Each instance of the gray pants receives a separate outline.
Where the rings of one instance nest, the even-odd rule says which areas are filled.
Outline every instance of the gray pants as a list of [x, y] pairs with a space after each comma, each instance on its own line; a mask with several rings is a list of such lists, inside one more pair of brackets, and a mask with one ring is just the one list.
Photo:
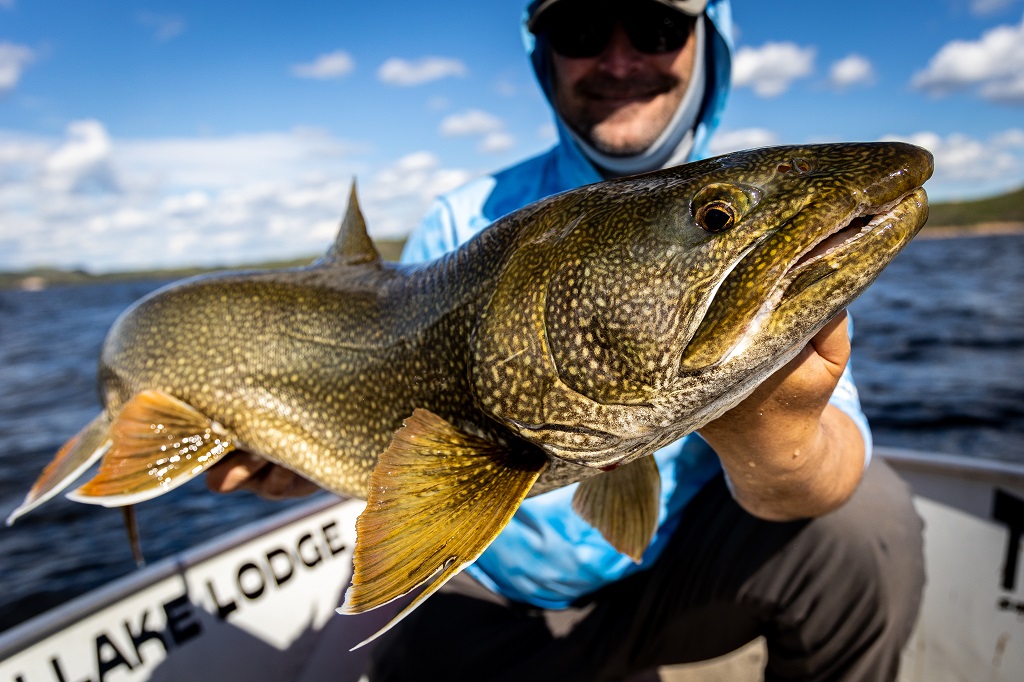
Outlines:
[[567, 610], [546, 610], [499, 598], [462, 573], [378, 642], [368, 678], [374, 682], [407, 680], [486, 681], [569, 681], [625, 680], [660, 666], [708, 659], [724, 654], [763, 634], [769, 647], [765, 680], [862, 680], [876, 682], [895, 679], [901, 651], [915, 622], [924, 582], [921, 521], [912, 507], [908, 488], [882, 461], [874, 460], [853, 498], [838, 511], [810, 521], [771, 523], [750, 516], [732, 500], [721, 477], [710, 482], [689, 505], [682, 523], [656, 565], [587, 596]]

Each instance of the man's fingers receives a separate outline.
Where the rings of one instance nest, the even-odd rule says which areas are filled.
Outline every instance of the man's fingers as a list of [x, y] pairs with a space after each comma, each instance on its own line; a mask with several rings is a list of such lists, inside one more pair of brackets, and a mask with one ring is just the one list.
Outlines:
[[245, 487], [268, 499], [277, 500], [308, 495], [318, 490], [317, 486], [299, 475], [281, 466], [273, 465], [263, 473], [265, 473], [261, 480], [253, 480]]
[[271, 465], [267, 460], [248, 452], [241, 451], [233, 453], [226, 459], [212, 467], [207, 474], [206, 479], [207, 488], [215, 492], [227, 493], [235, 491], [247, 486], [251, 479], [258, 474], [260, 470]]
[[251, 491], [266, 499], [276, 500], [309, 495], [317, 491], [318, 486], [299, 475], [287, 469], [248, 452], [238, 451], [210, 469], [206, 477], [207, 486], [212, 492], [227, 493], [242, 490]]
[[848, 315], [844, 310], [824, 326], [811, 340], [809, 344], [818, 355], [825, 361], [838, 368], [838, 374], [842, 372], [849, 359], [851, 349], [848, 331]]

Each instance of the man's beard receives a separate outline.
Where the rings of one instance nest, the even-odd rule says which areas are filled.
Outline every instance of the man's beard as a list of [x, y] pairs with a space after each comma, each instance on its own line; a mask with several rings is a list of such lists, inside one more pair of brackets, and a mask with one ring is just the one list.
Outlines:
[[[574, 85], [575, 95], [589, 102], [599, 102], [605, 99], [623, 99], [636, 98], [649, 101], [680, 86], [680, 78], [670, 74], [653, 74], [627, 79], [619, 78], [598, 72], [583, 78]], [[653, 144], [669, 122], [674, 111], [667, 111], [663, 120], [653, 122], [651, 129], [635, 140], [624, 143], [617, 139], [612, 139], [602, 134], [601, 124], [622, 111], [611, 112], [611, 117], [606, 113], [582, 109], [579, 120], [570, 123], [578, 134], [588, 141], [595, 149], [611, 156], [632, 156], [643, 152]]]

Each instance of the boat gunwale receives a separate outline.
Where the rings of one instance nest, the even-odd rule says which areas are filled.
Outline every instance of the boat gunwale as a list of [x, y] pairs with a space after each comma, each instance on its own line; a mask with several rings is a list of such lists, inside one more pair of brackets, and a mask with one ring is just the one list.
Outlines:
[[885, 460], [898, 471], [929, 473], [956, 476], [959, 480], [992, 481], [994, 483], [1024, 485], [1024, 464], [1002, 460], [985, 459], [935, 452], [928, 452], [885, 446], [875, 446], [872, 454]]
[[187, 570], [219, 555], [246, 545], [262, 536], [336, 506], [349, 502], [364, 504], [360, 501], [344, 499], [329, 493], [322, 493], [303, 503], [224, 533], [194, 547], [183, 550], [98, 587], [0, 633], [0, 661], [32, 647], [65, 628], [159, 582], [177, 575], [183, 579]]
[[[270, 533], [336, 506], [344, 504], [362, 505], [362, 501], [345, 499], [323, 492], [302, 504], [250, 523], [205, 542], [162, 559], [138, 571], [125, 575], [0, 633], [0, 661], [34, 646], [63, 629], [152, 585], [176, 575], [184, 577], [187, 570], [218, 555], [240, 547]], [[953, 477], [961, 481], [976, 481], [1024, 487], [1024, 464], [882, 446], [875, 446], [872, 454], [885, 460], [898, 472], [934, 474]]]

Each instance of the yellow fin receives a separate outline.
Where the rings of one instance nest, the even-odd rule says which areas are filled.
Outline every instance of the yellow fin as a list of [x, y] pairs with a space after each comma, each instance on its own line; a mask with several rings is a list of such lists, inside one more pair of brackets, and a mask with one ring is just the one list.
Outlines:
[[645, 456], [610, 471], [582, 480], [573, 498], [573, 509], [585, 520], [601, 533], [606, 540], [620, 552], [627, 555], [639, 563], [657, 528], [660, 503], [661, 480], [656, 462], [652, 456]]
[[112, 445], [102, 460], [97, 476], [66, 496], [75, 501], [112, 507], [133, 504], [158, 496], [186, 482], [205, 470], [234, 448], [233, 439], [221, 426], [185, 403], [161, 391], [149, 390], [138, 394], [127, 402], [111, 427]]
[[45, 468], [31, 488], [22, 504], [9, 515], [6, 525], [11, 525], [17, 518], [50, 499], [76, 480], [97, 460], [107, 451], [111, 443], [109, 432], [110, 421], [106, 413], [101, 413], [75, 436], [66, 442], [59, 450], [52, 461]]
[[428, 410], [416, 409], [397, 433], [370, 476], [367, 506], [358, 519], [353, 578], [339, 613], [356, 614], [384, 605], [433, 578], [427, 588], [382, 630], [357, 646], [362, 646], [386, 631], [480, 555], [507, 524], [546, 465], [545, 457], [513, 453], [502, 445], [465, 433]]

